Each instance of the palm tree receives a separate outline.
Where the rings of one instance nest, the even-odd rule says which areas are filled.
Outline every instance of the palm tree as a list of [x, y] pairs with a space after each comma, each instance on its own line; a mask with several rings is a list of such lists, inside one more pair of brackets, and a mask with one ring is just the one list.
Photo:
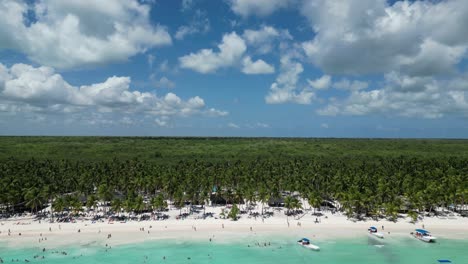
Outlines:
[[143, 197], [140, 194], [135, 200], [134, 204], [134, 208], [137, 213], [141, 213], [145, 208], [146, 205], [145, 205]]
[[116, 198], [112, 200], [111, 205], [111, 210], [115, 213], [120, 214], [122, 206], [122, 201], [120, 199]]
[[157, 196], [152, 198], [150, 203], [153, 209], [154, 210], [159, 211], [164, 208], [167, 208], [167, 203], [164, 199], [163, 195], [161, 194], [160, 194]]
[[98, 204], [98, 197], [97, 199], [96, 195], [91, 195], [87, 197], [87, 201], [86, 206], [88, 209], [94, 209], [94, 213], [96, 214], [96, 208]]
[[303, 208], [302, 206], [302, 202], [299, 199], [295, 198], [294, 197], [292, 205], [295, 210], [299, 210]]
[[228, 215], [228, 217], [235, 221], [238, 219], [238, 214], [240, 210], [239, 209], [237, 205], [238, 204], [233, 204], [233, 205]]
[[416, 222], [418, 218], [418, 213], [414, 211], [413, 212], [412, 210], [408, 212], [408, 216], [411, 218], [412, 222], [412, 223], [416, 223]]
[[111, 200], [112, 200], [113, 196], [113, 195], [108, 185], [102, 184], [98, 186], [98, 196], [104, 205], [104, 214], [106, 214], [106, 210], [107, 206], [106, 203]]
[[128, 213], [132, 212], [134, 209], [134, 202], [132, 198], [131, 197], [127, 197], [127, 198], [123, 203], [122, 205], [125, 211]]
[[26, 201], [26, 205], [29, 206], [34, 213], [37, 213], [37, 208], [43, 205], [43, 200], [41, 196], [40, 198], [40, 193], [38, 189], [34, 187], [32, 188], [31, 188], [25, 193], [24, 198]]
[[83, 207], [81, 201], [80, 201], [78, 196], [74, 195], [72, 195], [70, 201], [70, 206], [75, 214], [83, 210]]
[[62, 213], [65, 207], [65, 202], [63, 198], [62, 197], [58, 197], [53, 201], [52, 206], [53, 210], [59, 213]]
[[314, 208], [314, 215], [316, 212], [316, 208], [319, 208], [321, 206], [322, 200], [319, 194], [315, 192], [310, 192], [307, 198], [307, 199], [310, 206]]
[[264, 204], [269, 202], [270, 197], [270, 193], [265, 190], [267, 189], [261, 188], [259, 192], [259, 197], [258, 197], [262, 204], [262, 207], [261, 212], [263, 218], [264, 212]]
[[392, 202], [385, 204], [385, 212], [386, 216], [390, 218], [390, 220], [395, 221], [396, 221], [398, 214], [398, 207]]
[[287, 208], [287, 212], [286, 213], [288, 217], [290, 214], [290, 210], [294, 208], [295, 205], [294, 198], [290, 196], [287, 196], [284, 201], [285, 207]]

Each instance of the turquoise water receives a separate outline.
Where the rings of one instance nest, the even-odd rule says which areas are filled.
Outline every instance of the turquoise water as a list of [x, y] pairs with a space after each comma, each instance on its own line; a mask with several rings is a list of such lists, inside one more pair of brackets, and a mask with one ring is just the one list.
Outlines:
[[[363, 236], [362, 238], [343, 240], [315, 241], [323, 249], [318, 252], [308, 250], [296, 244], [294, 239], [274, 239], [265, 237], [247, 238], [241, 242], [226, 243], [218, 241], [208, 242], [202, 242], [188, 241], [177, 243], [165, 240], [113, 247], [106, 250], [105, 246], [94, 244], [83, 246], [68, 247], [49, 249], [43, 253], [42, 248], [12, 249], [0, 244], [0, 256], [6, 264], [17, 259], [23, 263], [26, 258], [32, 263], [172, 263], [302, 263], [340, 263], [355, 264], [404, 263], [419, 264], [437, 263], [437, 259], [450, 259], [454, 264], [468, 263], [468, 241], [440, 239], [438, 243], [428, 244], [409, 237], [386, 239], [383, 247], [374, 246], [378, 241]], [[267, 243], [267, 246], [255, 246], [256, 242]], [[63, 256], [62, 251], [68, 252]]]

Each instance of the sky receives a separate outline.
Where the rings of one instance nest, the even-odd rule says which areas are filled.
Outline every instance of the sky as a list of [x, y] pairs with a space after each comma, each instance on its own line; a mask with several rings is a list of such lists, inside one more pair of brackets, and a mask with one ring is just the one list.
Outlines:
[[389, 1], [385, 0], [105, 0], [0, 0], [0, 135], [97, 135], [120, 136], [244, 136], [267, 137], [468, 138], [468, 0]]

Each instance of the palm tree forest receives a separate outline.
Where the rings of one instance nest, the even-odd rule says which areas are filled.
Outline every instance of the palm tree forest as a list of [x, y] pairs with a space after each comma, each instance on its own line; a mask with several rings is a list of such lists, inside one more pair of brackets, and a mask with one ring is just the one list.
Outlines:
[[325, 201], [336, 201], [337, 209], [354, 217], [395, 217], [402, 208], [413, 217], [433, 212], [436, 207], [456, 211], [465, 211], [468, 198], [468, 140], [384, 139], [318, 139], [296, 138], [161, 138], [99, 137], [0, 137], [0, 213], [4, 216], [25, 212], [36, 213], [51, 203], [53, 211], [60, 212], [66, 210], [77, 213], [85, 207], [91, 209], [105, 203], [109, 214], [124, 211], [138, 213], [168, 208], [167, 200], [179, 209], [186, 205], [204, 205], [210, 200], [220, 199], [242, 209], [247, 204], [265, 203], [278, 198], [284, 198], [284, 206], [290, 211], [301, 207], [302, 200], [317, 209]]

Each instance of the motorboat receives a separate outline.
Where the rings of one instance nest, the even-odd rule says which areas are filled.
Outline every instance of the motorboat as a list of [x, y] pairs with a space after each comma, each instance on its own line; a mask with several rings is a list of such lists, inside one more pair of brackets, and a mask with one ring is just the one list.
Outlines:
[[374, 236], [378, 238], [382, 239], [384, 238], [384, 234], [380, 232], [378, 232], [378, 229], [376, 227], [372, 226], [369, 229], [368, 227], [368, 231], [371, 236]]
[[433, 237], [430, 233], [429, 231], [422, 229], [416, 229], [414, 233], [412, 233], [413, 236], [418, 239], [422, 241], [430, 243], [430, 242], [434, 242], [436, 241], [436, 237]]
[[312, 250], [319, 251], [320, 249], [320, 247], [311, 243], [310, 240], [306, 238], [302, 238], [302, 239], [297, 241], [298, 244], [304, 247]]

